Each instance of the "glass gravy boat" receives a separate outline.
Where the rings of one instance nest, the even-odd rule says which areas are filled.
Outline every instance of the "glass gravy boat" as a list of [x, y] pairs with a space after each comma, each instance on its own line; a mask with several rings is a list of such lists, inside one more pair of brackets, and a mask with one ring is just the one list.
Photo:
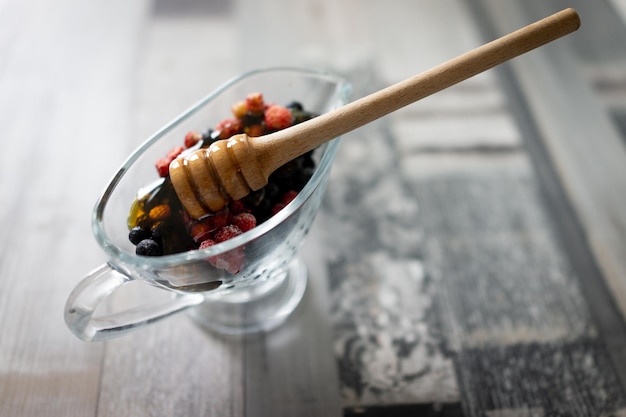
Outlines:
[[[135, 255], [135, 246], [129, 241], [127, 220], [130, 207], [139, 190], [157, 179], [153, 163], [175, 146], [180, 146], [186, 132], [214, 126], [229, 113], [231, 106], [251, 92], [261, 92], [269, 101], [282, 104], [295, 100], [303, 104], [304, 108], [315, 113], [323, 113], [346, 104], [351, 88], [343, 78], [328, 73], [294, 68], [269, 68], [246, 73], [228, 82], [201, 100], [142, 144], [124, 163], [112, 179], [93, 210], [92, 223], [95, 238], [108, 257], [107, 262], [89, 273], [74, 289], [66, 301], [65, 320], [70, 330], [83, 341], [100, 341], [116, 337], [185, 310], [203, 328], [227, 334], [241, 334], [270, 330], [280, 325], [298, 305], [303, 296], [307, 281], [306, 266], [297, 258], [297, 252], [315, 217], [325, 190], [332, 162], [339, 144], [338, 137], [315, 150], [317, 166], [311, 178], [293, 201], [272, 217], [246, 233], [208, 248], [157, 257]], [[103, 315], [96, 315], [96, 308], [114, 292], [128, 283], [137, 281], [169, 291], [171, 297]], [[214, 259], [226, 259], [230, 256], [243, 256], [244, 262], [240, 271], [234, 274], [214, 266]]]

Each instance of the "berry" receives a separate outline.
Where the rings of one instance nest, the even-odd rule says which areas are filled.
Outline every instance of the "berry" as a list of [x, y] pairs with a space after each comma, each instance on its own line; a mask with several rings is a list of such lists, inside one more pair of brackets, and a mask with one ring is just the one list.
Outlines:
[[217, 228], [221, 228], [229, 224], [230, 218], [230, 212], [228, 208], [226, 208], [216, 213], [209, 217], [208, 217], [212, 222], [213, 226], [217, 229]]
[[285, 205], [289, 204], [298, 194], [299, 193], [293, 190], [290, 190], [283, 194], [282, 198], [281, 199], [281, 203]]
[[257, 222], [256, 218], [253, 214], [249, 213], [241, 213], [234, 216], [232, 220], [232, 224], [236, 226], [243, 232], [250, 230], [256, 226]]
[[265, 124], [268, 130], [279, 130], [284, 129], [292, 125], [293, 121], [293, 117], [291, 111], [287, 108], [279, 105], [275, 105], [268, 108], [265, 113]]
[[286, 207], [286, 204], [282, 203], [275, 203], [271, 208], [271, 214], [272, 216], [276, 214], [284, 208]]
[[231, 224], [223, 227], [215, 234], [214, 239], [217, 243], [220, 243], [233, 238], [243, 233], [241, 229], [236, 226]]
[[239, 200], [233, 200], [235, 201], [231, 201], [229, 205], [229, 209], [230, 213], [235, 214], [243, 213], [248, 211], [243, 201]]
[[171, 162], [169, 159], [165, 158], [161, 158], [156, 161], [155, 166], [160, 177], [167, 177], [169, 174], [169, 166]]
[[303, 109], [303, 107], [301, 103], [296, 101], [293, 101], [288, 104], [285, 107], [291, 110], [302, 111]]
[[136, 245], [143, 240], [149, 238], [151, 235], [150, 231], [146, 230], [139, 226], [137, 226], [132, 228], [129, 232], [129, 240], [135, 245]]
[[166, 159], [169, 159], [171, 163], [171, 161], [172, 161], [181, 154], [184, 150], [184, 148], [180, 146], [178, 147], [176, 147], [170, 150], [166, 156]]
[[263, 136], [265, 133], [265, 127], [261, 124], [254, 124], [256, 125], [251, 125], [244, 128], [244, 132], [249, 136], [252, 137], [256, 137]]
[[200, 133], [196, 131], [189, 131], [185, 136], [184, 140], [184, 144], [185, 148], [190, 148], [194, 146], [200, 141], [203, 139], [203, 135]]
[[213, 232], [217, 229], [213, 224], [212, 220], [209, 218], [199, 222], [191, 224], [188, 228], [189, 234], [195, 242], [201, 242], [211, 236], [212, 232]]
[[231, 107], [231, 109], [232, 113], [235, 118], [241, 119], [248, 111], [248, 107], [246, 101], [240, 101], [236, 103]]
[[199, 249], [204, 249], [215, 245], [217, 243], [211, 239], [207, 239], [203, 241], [202, 242], [199, 247]]
[[240, 119], [241, 122], [244, 128], [247, 127], [254, 125], [259, 125], [263, 123], [264, 121], [264, 114], [262, 113], [258, 113], [246, 112]]
[[216, 126], [216, 130], [219, 131], [219, 139], [227, 139], [241, 131], [241, 121], [237, 119], [224, 119]]
[[151, 239], [144, 239], [137, 244], [136, 249], [136, 254], [143, 256], [158, 256], [162, 255], [162, 250], [160, 245], [155, 241]]
[[264, 102], [263, 95], [257, 92], [256, 93], [252, 93], [247, 96], [246, 99], [247, 111], [254, 113], [262, 113], [265, 107]]

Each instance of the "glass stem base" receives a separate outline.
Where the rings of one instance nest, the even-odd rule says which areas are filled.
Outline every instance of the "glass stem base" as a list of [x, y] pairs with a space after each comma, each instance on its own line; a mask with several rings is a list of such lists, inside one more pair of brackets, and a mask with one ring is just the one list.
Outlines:
[[260, 291], [252, 286], [250, 290], [251, 297], [243, 297], [239, 290], [230, 300], [228, 295], [214, 298], [206, 297], [205, 301], [199, 305], [190, 309], [188, 313], [197, 324], [207, 330], [222, 334], [239, 335], [270, 331], [280, 326], [299, 305], [304, 295], [308, 279], [306, 265], [296, 257], [287, 267], [281, 277], [274, 278], [279, 282], [268, 287], [267, 291]]

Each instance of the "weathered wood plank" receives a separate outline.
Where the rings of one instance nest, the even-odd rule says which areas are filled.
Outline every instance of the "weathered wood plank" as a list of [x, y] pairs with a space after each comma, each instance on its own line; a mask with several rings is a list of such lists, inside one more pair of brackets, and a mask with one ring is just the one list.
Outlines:
[[[79, 7], [71, 2], [9, 2], [2, 3], [0, 54], [0, 127], [3, 149], [0, 155], [0, 181], [3, 198], [0, 207], [0, 220], [3, 229], [0, 242], [0, 416], [94, 416], [99, 393], [103, 345], [85, 345], [74, 338], [65, 326], [62, 312], [66, 297], [81, 276], [103, 261], [100, 251], [90, 237], [90, 210], [100, 190], [92, 184], [103, 184], [125, 155], [124, 141], [128, 136], [129, 114], [124, 104], [128, 103], [131, 80], [127, 76], [141, 13], [141, 3], [132, 6], [110, 3], [93, 3]], [[114, 25], [118, 36], [106, 39], [108, 47], [102, 47], [102, 37]], [[84, 155], [99, 155], [99, 165]]]

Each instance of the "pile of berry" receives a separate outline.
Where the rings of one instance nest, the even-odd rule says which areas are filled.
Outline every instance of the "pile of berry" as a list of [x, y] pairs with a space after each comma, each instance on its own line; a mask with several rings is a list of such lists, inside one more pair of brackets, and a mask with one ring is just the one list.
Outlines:
[[[154, 163], [161, 180], [156, 187], [133, 203], [129, 216], [129, 239], [134, 244], [138, 255], [159, 256], [208, 247], [232, 238], [255, 227], [275, 214], [292, 201], [310, 178], [315, 168], [315, 163], [310, 152], [287, 163], [270, 175], [268, 183], [265, 187], [252, 193], [240, 200], [233, 201], [223, 210], [198, 220], [191, 219], [177, 198], [169, 177], [169, 164], [183, 152], [209, 146], [217, 140], [229, 138], [235, 134], [244, 133], [250, 136], [261, 136], [310, 119], [316, 115], [303, 109], [301, 103], [293, 102], [285, 106], [265, 103], [262, 93], [251, 93], [243, 100], [234, 104], [231, 109], [232, 117], [222, 120], [216, 127], [203, 133], [193, 131], [186, 133], [182, 146], [176, 147]], [[232, 265], [227, 262], [214, 262], [217, 266], [235, 273], [241, 265]]]

